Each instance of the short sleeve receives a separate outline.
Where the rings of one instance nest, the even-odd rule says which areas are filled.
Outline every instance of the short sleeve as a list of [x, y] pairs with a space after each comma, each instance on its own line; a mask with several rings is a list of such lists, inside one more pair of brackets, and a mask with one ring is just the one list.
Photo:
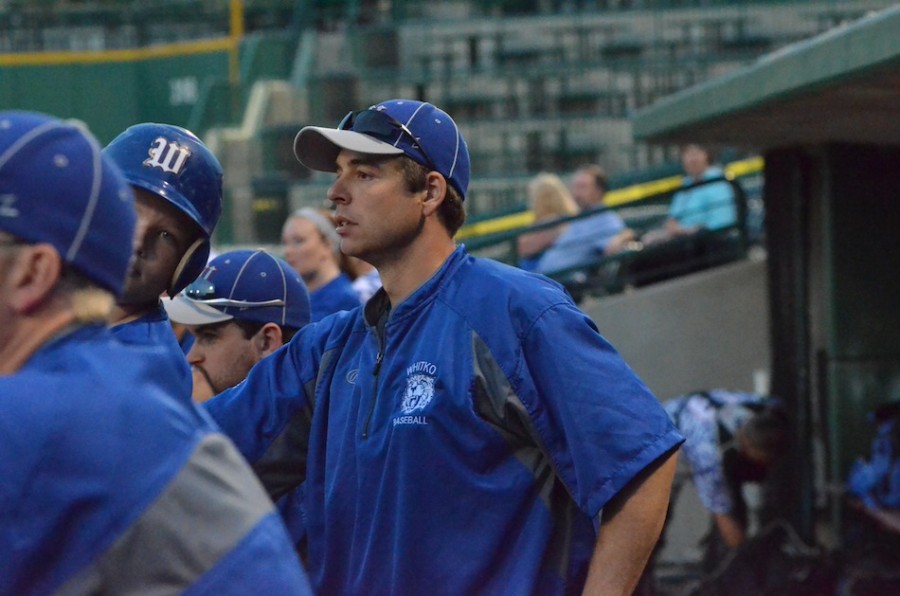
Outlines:
[[572, 304], [560, 304], [546, 310], [531, 327], [523, 341], [524, 368], [520, 394], [556, 471], [582, 510], [592, 517], [633, 478], [647, 466], [680, 444], [683, 439], [656, 398], [597, 330], [592, 321]]

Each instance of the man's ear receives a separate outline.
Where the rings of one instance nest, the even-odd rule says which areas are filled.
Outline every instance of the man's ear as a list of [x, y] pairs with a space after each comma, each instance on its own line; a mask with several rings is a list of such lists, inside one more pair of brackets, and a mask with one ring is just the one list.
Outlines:
[[20, 247], [12, 262], [7, 279], [12, 292], [10, 298], [10, 304], [16, 311], [24, 314], [31, 312], [48, 301], [61, 276], [63, 266], [61, 257], [54, 247], [48, 244], [41, 243]]
[[437, 172], [433, 171], [428, 173], [426, 180], [425, 197], [423, 201], [423, 213], [427, 216], [436, 212], [446, 197], [447, 193], [447, 183], [445, 178]]
[[262, 358], [272, 353], [281, 347], [284, 342], [281, 327], [275, 323], [269, 322], [264, 325], [254, 336], [254, 344], [257, 350], [258, 355]]

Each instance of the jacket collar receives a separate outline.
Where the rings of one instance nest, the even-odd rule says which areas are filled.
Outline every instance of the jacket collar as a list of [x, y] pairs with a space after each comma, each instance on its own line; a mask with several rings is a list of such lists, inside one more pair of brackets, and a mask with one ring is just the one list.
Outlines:
[[392, 323], [412, 314], [424, 305], [430, 303], [439, 292], [445, 281], [452, 277], [454, 273], [469, 256], [464, 245], [459, 245], [431, 277], [391, 311], [391, 305], [384, 288], [380, 288], [364, 307], [364, 316], [367, 324], [374, 327], [385, 314], [390, 313], [388, 323]]

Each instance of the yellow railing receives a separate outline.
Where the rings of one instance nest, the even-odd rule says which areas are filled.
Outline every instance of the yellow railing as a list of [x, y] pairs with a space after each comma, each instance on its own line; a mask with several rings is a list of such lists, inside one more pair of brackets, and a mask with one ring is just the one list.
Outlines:
[[201, 54], [227, 51], [230, 55], [229, 73], [234, 82], [238, 78], [238, 56], [240, 43], [244, 33], [243, 0], [230, 0], [230, 17], [229, 21], [230, 31], [228, 36], [195, 41], [169, 43], [145, 47], [113, 50], [0, 53], [0, 67], [47, 66], [125, 62], [174, 57], [193, 54]]
[[[605, 196], [605, 204], [611, 207], [616, 207], [651, 197], [674, 191], [681, 186], [682, 176], [671, 176], [661, 179], [632, 185], [619, 189], [610, 190]], [[461, 240], [515, 230], [530, 225], [534, 220], [534, 215], [530, 210], [477, 222], [465, 226], [457, 233], [456, 238]], [[737, 178], [762, 171], [764, 165], [762, 157], [755, 157], [728, 163], [724, 169], [727, 178]]]
[[29, 52], [0, 54], [0, 67], [33, 66], [45, 66], [123, 62], [132, 62], [142, 60], [174, 57], [186, 55], [230, 51], [234, 45], [234, 41], [230, 36], [199, 41], [179, 42], [140, 48], [97, 51], [39, 52]]

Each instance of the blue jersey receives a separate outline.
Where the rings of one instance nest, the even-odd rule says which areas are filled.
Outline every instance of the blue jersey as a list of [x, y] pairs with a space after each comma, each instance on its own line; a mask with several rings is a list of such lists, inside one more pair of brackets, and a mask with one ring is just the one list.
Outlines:
[[102, 325], [77, 328], [45, 345], [14, 375], [0, 378], [0, 557], [0, 594], [97, 593], [133, 593], [308, 594], [308, 583], [271, 503], [232, 443], [214, 429], [198, 411], [172, 398], [172, 370], [157, 368], [160, 347], [122, 346]]
[[391, 593], [504, 594], [580, 593], [596, 538], [595, 522], [602, 507], [646, 466], [677, 446], [682, 439], [660, 405], [557, 283], [492, 261], [472, 258], [460, 246], [428, 282], [392, 310], [382, 289], [365, 306], [304, 327], [289, 344], [256, 365], [244, 382], [205, 404], [227, 434], [231, 435], [276, 499], [305, 479], [304, 509], [309, 549], [308, 569], [315, 590], [327, 594]]
[[350, 310], [360, 306], [360, 300], [350, 280], [345, 274], [341, 273], [339, 276], [324, 286], [310, 293], [311, 321], [315, 322], [333, 313], [345, 310]]
[[193, 380], [190, 368], [185, 356], [186, 352], [177, 340], [164, 307], [160, 304], [157, 308], [135, 320], [112, 326], [111, 330], [116, 339], [125, 344], [135, 346], [154, 346], [161, 348], [155, 352], [154, 357], [160, 370], [164, 369], [172, 371], [173, 376], [171, 380], [173, 395], [189, 401], [193, 388]]

